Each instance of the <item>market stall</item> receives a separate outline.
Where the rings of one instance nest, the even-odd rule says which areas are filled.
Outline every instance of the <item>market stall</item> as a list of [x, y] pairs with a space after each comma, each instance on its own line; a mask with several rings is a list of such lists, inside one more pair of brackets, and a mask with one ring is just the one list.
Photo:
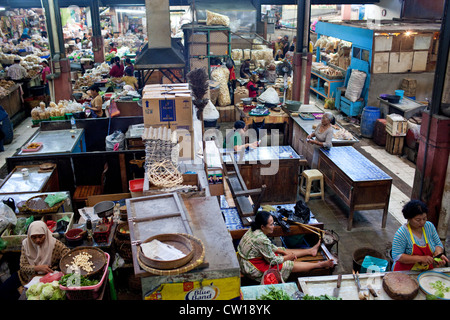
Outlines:
[[326, 184], [335, 191], [340, 198], [349, 208], [349, 214], [347, 228], [348, 231], [352, 230], [354, 211], [359, 210], [368, 210], [383, 209], [381, 227], [385, 229], [392, 183], [392, 178], [362, 155], [356, 149], [351, 146], [343, 146], [326, 150], [323, 148], [320, 149], [318, 168], [323, 174]]

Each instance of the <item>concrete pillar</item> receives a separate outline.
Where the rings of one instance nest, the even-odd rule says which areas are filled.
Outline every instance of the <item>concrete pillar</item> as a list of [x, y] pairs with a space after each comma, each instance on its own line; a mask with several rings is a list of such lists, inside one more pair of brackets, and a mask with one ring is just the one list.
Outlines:
[[48, 75], [51, 96], [51, 100], [57, 103], [59, 100], [68, 100], [72, 98], [72, 88], [70, 70], [70, 60], [66, 57], [64, 43], [61, 21], [60, 9], [58, 0], [42, 0], [42, 3], [45, 10], [49, 47], [50, 45], [51, 59], [50, 63], [52, 71], [52, 74]]
[[100, 18], [99, 5], [99, 0], [91, 0], [90, 5], [92, 28], [92, 48], [94, 55], [94, 63], [102, 63], [104, 60], [104, 50], [103, 46], [104, 46], [103, 38], [101, 34]]

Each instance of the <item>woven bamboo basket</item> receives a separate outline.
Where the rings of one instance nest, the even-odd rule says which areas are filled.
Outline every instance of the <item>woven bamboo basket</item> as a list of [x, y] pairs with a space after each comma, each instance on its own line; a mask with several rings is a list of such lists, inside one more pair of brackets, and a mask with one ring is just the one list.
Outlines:
[[[50, 213], [54, 213], [58, 211], [60, 207], [64, 204], [65, 200], [63, 200], [50, 207], [48, 205], [45, 201], [46, 196], [48, 195], [39, 195], [31, 198], [27, 200], [25, 205], [26, 205], [27, 210], [31, 211], [31, 212], [43, 214]], [[42, 204], [43, 208], [39, 207], [38, 209], [37, 204], [39, 204], [37, 203]]]
[[88, 260], [93, 263], [93, 271], [87, 271], [82, 268], [79, 268], [80, 274], [88, 277], [93, 276], [101, 272], [105, 266], [107, 262], [107, 258], [104, 251], [98, 248], [94, 247], [82, 246], [84, 247], [77, 247], [73, 249], [61, 258], [59, 265], [60, 269], [64, 274], [73, 273], [70, 267], [72, 263], [74, 257], [83, 252], [89, 253], [92, 257]]

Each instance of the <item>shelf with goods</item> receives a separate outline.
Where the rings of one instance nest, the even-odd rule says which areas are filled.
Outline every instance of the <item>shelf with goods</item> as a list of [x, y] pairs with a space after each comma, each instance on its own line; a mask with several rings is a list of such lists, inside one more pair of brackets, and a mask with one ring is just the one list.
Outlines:
[[206, 68], [210, 77], [211, 73], [211, 67], [215, 65], [212, 60], [215, 59], [222, 59], [231, 55], [231, 35], [229, 27], [185, 24], [183, 28], [185, 44], [186, 73], [197, 68]]
[[311, 81], [310, 90], [314, 92], [318, 98], [322, 98], [326, 99], [331, 98], [336, 98], [336, 92], [338, 87], [342, 87], [344, 83], [344, 78], [338, 79], [329, 79], [322, 75], [317, 71], [311, 71]]

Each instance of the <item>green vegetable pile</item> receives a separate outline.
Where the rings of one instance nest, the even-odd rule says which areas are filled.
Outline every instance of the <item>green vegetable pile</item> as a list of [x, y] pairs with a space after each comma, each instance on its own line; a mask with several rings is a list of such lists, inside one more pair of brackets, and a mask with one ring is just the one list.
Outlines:
[[445, 286], [445, 285], [442, 281], [438, 280], [438, 281], [429, 284], [435, 290], [434, 296], [440, 298], [444, 298], [445, 294], [445, 293], [450, 292], [450, 287]]
[[60, 284], [65, 287], [70, 287], [87, 286], [91, 286], [95, 285], [99, 283], [99, 280], [92, 280], [87, 277], [82, 275], [70, 274], [66, 274], [59, 280], [59, 284]]
[[261, 295], [257, 300], [291, 300], [291, 298], [284, 290], [275, 288], [276, 287], [271, 286], [267, 291], [266, 289], [266, 294]]
[[330, 295], [324, 294], [326, 295], [314, 296], [306, 294], [302, 299], [303, 300], [342, 300], [342, 298], [338, 297], [328, 296]]
[[54, 281], [50, 283], [45, 283], [39, 282], [34, 284], [29, 287], [26, 293], [27, 300], [65, 300], [65, 292], [59, 288], [59, 281]]

